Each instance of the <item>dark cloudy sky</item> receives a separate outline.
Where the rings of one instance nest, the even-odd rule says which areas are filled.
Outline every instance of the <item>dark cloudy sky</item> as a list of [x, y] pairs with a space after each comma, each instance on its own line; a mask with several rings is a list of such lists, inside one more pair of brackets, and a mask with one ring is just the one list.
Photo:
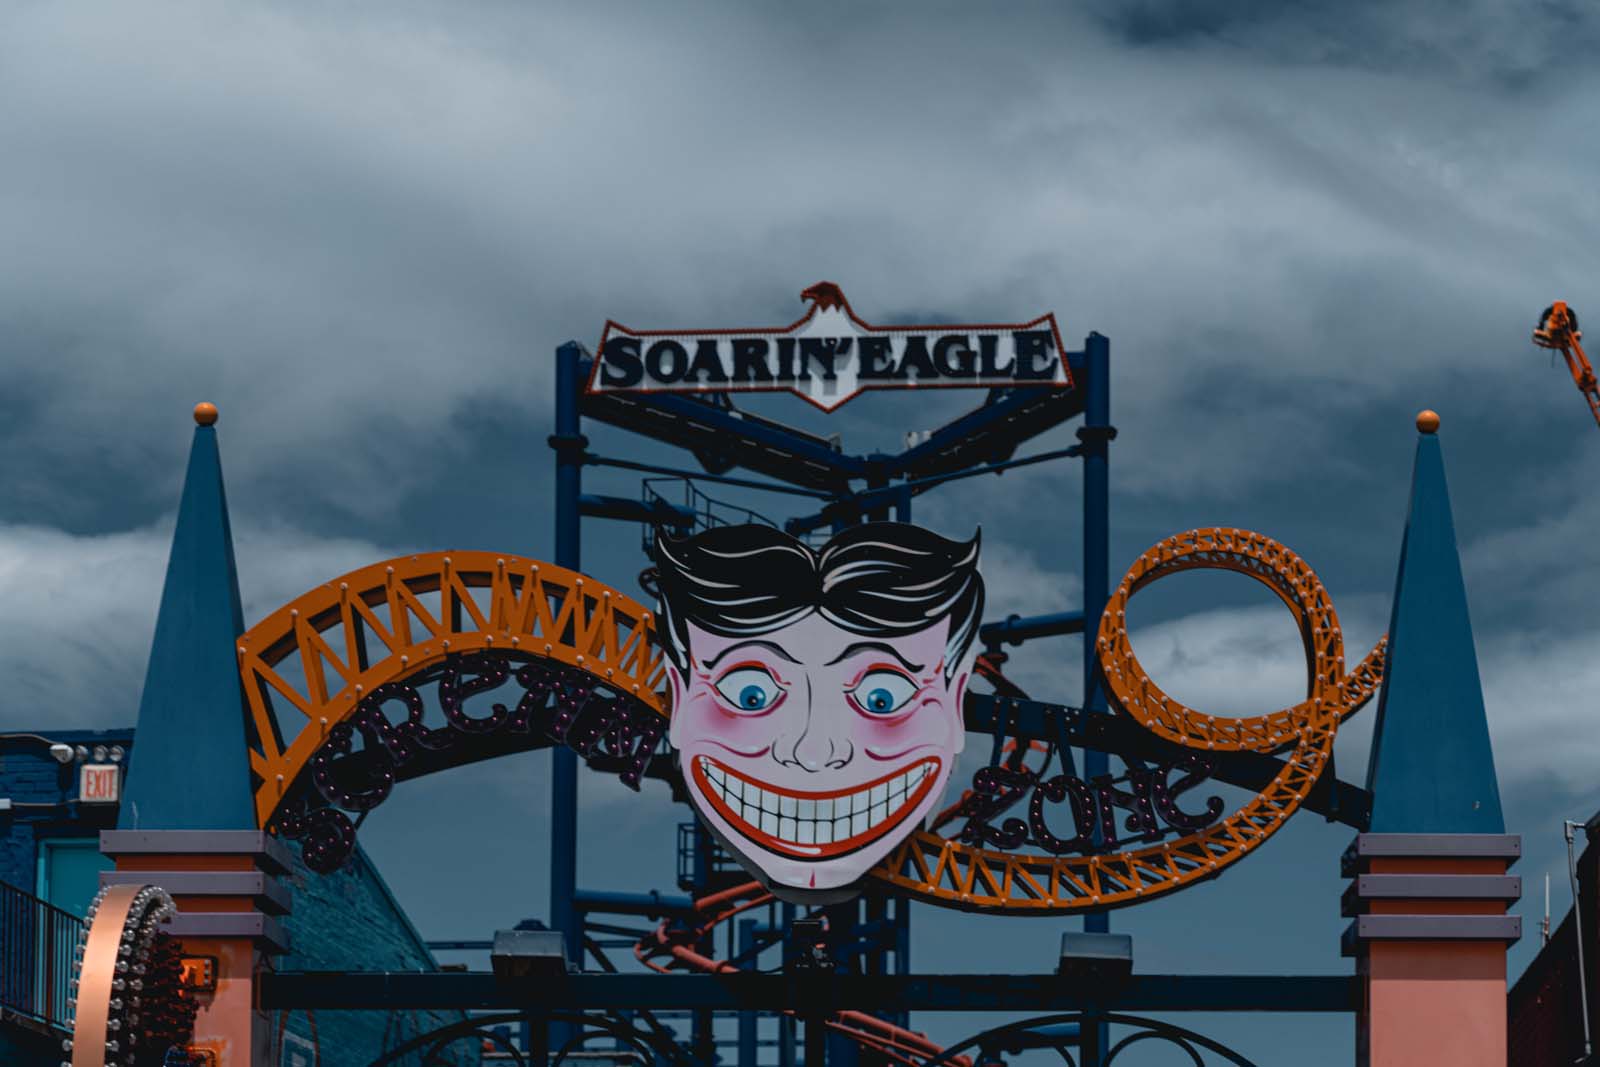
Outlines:
[[[125, 725], [133, 719], [195, 401], [217, 402], [248, 621], [325, 578], [393, 553], [459, 546], [551, 555], [551, 353], [571, 337], [593, 345], [607, 316], [641, 327], [786, 323], [808, 283], [837, 280], [868, 320], [1013, 319], [1055, 310], [1069, 338], [1108, 334], [1114, 361], [1113, 572], [1162, 535], [1209, 522], [1259, 528], [1304, 554], [1332, 589], [1352, 646], [1369, 647], [1386, 624], [1419, 407], [1439, 409], [1507, 818], [1526, 838], [1523, 963], [1532, 949], [1543, 873], [1565, 907], [1559, 820], [1596, 809], [1600, 435], [1565, 375], [1527, 341], [1538, 310], [1557, 297], [1600, 308], [1600, 141], [1595, 138], [1600, 20], [1586, 2], [1251, 3], [1105, 0], [1077, 5], [415, 4], [9, 5], [0, 11], [0, 485], [0, 727]], [[545, 759], [534, 755], [415, 783], [374, 816], [362, 836], [426, 935], [471, 937], [545, 909]], [[1144, 970], [1340, 973], [1337, 857], [1350, 832], [1303, 816], [1254, 858], [1215, 883], [1116, 917]], [[1295, 700], [1293, 630], [1249, 582], [1192, 578], [1150, 594], [1137, 638], [1148, 665], [1174, 693], [1206, 708], [1257, 713]], [[993, 615], [1076, 606], [1078, 470], [1045, 465], [921, 498], [916, 517], [954, 536], [982, 521]], [[586, 777], [583, 884], [618, 889], [670, 888], [673, 813]], [[1048, 969], [1060, 921], [982, 919], [921, 911], [918, 970]], [[1196, 1020], [1262, 1063], [1349, 1064], [1354, 1046], [1348, 1018]], [[825, 422], [855, 451], [890, 450], [978, 399], [862, 397]], [[1078, 690], [1078, 646], [1061, 641], [1021, 656], [1018, 672], [1037, 695], [1069, 700]], [[586, 535], [586, 567], [625, 587], [641, 565], [635, 528], [594, 524]], [[1341, 769], [1360, 779], [1370, 714], [1340, 740]], [[917, 1025], [952, 1039], [981, 1021], [923, 1016]], [[648, 447], [600, 429], [596, 446], [635, 456]], [[762, 409], [816, 427], [822, 417], [776, 401]], [[631, 496], [637, 483], [597, 474], [589, 484]]]

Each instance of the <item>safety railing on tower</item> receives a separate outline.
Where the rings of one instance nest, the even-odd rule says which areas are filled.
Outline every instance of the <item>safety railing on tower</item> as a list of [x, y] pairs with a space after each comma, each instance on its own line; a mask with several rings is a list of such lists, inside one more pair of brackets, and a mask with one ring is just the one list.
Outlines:
[[75, 950], [79, 946], [84, 920], [16, 887], [0, 882], [0, 1010], [64, 1031], [70, 1028], [69, 998]]
[[[649, 509], [660, 512], [672, 507], [694, 515], [693, 527], [677, 529], [679, 536], [721, 526], [752, 524], [778, 526], [776, 522], [767, 516], [746, 507], [711, 497], [700, 490], [691, 479], [676, 477], [644, 478], [641, 483], [641, 502]], [[653, 551], [654, 524], [642, 525], [641, 544], [647, 556]], [[800, 535], [818, 548], [831, 536], [831, 531], [825, 529]]]

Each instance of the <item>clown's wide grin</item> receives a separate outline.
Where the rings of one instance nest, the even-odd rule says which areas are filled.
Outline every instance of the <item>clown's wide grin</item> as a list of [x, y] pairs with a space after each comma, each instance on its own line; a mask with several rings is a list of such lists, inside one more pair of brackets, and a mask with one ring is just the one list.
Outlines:
[[937, 781], [940, 762], [936, 757], [922, 757], [900, 770], [863, 785], [824, 792], [810, 792], [785, 789], [747, 777], [708, 756], [700, 755], [692, 761], [692, 775], [700, 792], [731, 827], [755, 843], [781, 854], [815, 859], [841, 855], [862, 848], [893, 830], [930, 792]]

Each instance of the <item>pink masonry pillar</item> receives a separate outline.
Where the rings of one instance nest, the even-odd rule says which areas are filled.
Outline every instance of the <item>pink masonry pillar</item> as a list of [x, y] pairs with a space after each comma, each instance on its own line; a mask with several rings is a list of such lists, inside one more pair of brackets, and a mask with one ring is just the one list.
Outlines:
[[271, 966], [271, 956], [288, 951], [288, 940], [278, 917], [289, 911], [290, 894], [278, 877], [289, 869], [290, 857], [284, 846], [268, 833], [244, 830], [102, 831], [101, 850], [116, 861], [116, 870], [102, 873], [102, 884], [157, 884], [171, 895], [178, 912], [163, 929], [182, 943], [186, 969], [199, 980], [195, 993], [199, 1006], [191, 1051], [205, 1067], [266, 1067], [273, 1062], [269, 1019], [259, 1006], [259, 976]]
[[1506, 948], [1520, 938], [1520, 918], [1505, 912], [1521, 896], [1520, 878], [1505, 873], [1520, 855], [1520, 836], [1503, 834], [1384, 834], [1360, 834], [1343, 856], [1344, 875], [1353, 879], [1343, 898], [1344, 914], [1355, 919], [1344, 933], [1343, 954], [1355, 956], [1364, 991], [1357, 1021], [1357, 1067], [1505, 1067], [1507, 1051]]

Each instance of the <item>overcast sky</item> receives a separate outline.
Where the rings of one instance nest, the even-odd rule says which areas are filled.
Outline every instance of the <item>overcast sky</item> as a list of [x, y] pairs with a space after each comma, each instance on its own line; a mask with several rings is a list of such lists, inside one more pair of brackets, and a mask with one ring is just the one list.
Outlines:
[[[608, 316], [637, 327], [784, 324], [800, 314], [799, 289], [826, 277], [871, 321], [1016, 320], [1055, 310], [1070, 344], [1096, 329], [1112, 339], [1112, 574], [1165, 534], [1211, 522], [1261, 529], [1301, 552], [1329, 585], [1356, 655], [1386, 626], [1419, 407], [1438, 408], [1509, 829], [1526, 835], [1523, 964], [1534, 947], [1544, 871], [1565, 908], [1559, 819], [1600, 808], [1596, 763], [1600, 435], [1562, 368], [1527, 340], [1538, 311], [1557, 297], [1599, 309], [1600, 223], [1596, 13], [1586, 2], [1100, 3], [1064, 5], [479, 4], [111, 6], [18, 2], [0, 9], [0, 547], [0, 727], [121, 726], [133, 720], [196, 400], [216, 401], [248, 622], [327, 577], [400, 552], [462, 547], [551, 556], [551, 353], [568, 338], [594, 345]], [[371, 818], [362, 837], [427, 936], [473, 936], [545, 910], [545, 757], [529, 755], [413, 783]], [[1305, 815], [1222, 880], [1116, 917], [1145, 970], [1340, 973], [1337, 857], [1351, 833]], [[1299, 667], [1289, 622], [1252, 583], [1201, 576], [1172, 581], [1140, 604], [1138, 647], [1168, 689], [1205, 709], [1257, 712], [1294, 702]], [[982, 523], [992, 616], [1076, 607], [1079, 471], [1048, 464], [921, 497], [916, 518], [955, 537]], [[672, 814], [586, 776], [582, 882], [598, 889], [672, 888]], [[1046, 970], [1062, 920], [983, 920], [919, 911], [918, 970]], [[761, 410], [842, 435], [851, 451], [888, 450], [978, 401], [978, 394], [861, 397], [828, 419], [781, 400]], [[1191, 1019], [1261, 1062], [1351, 1063], [1350, 1019]], [[1018, 673], [1038, 696], [1071, 701], [1080, 687], [1078, 645], [1063, 640], [1019, 656]], [[623, 587], [643, 564], [634, 527], [589, 525], [585, 568]], [[1370, 711], [1340, 738], [1343, 776], [1361, 780]], [[916, 1024], [948, 1040], [984, 1021], [921, 1016]], [[599, 429], [596, 447], [638, 457], [651, 446]], [[599, 473], [590, 485], [631, 496], [637, 483]]]

